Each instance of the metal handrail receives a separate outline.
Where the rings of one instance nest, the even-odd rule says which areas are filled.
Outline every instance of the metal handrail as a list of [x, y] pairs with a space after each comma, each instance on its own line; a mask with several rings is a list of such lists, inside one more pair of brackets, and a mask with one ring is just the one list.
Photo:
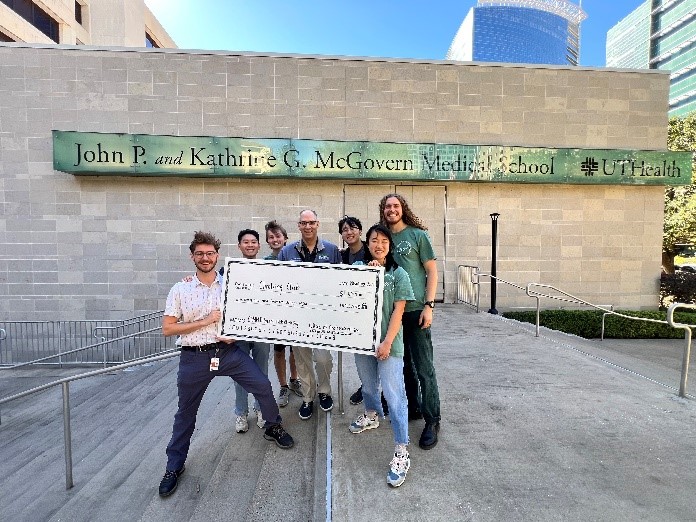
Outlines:
[[686, 397], [686, 390], [688, 375], [689, 365], [692, 334], [692, 328], [695, 328], [696, 326], [683, 324], [674, 322], [674, 311], [678, 308], [696, 309], [696, 304], [673, 303], [669, 307], [667, 313], [667, 323], [674, 328], [679, 328], [685, 330], [685, 339], [686, 343], [684, 351], [683, 358], [679, 394], [680, 397]]
[[[473, 307], [478, 314], [480, 305], [480, 270], [478, 266], [470, 265], [458, 265], [458, 272], [457, 301]], [[469, 278], [468, 284], [463, 282], [462, 272], [468, 272]]]
[[[55, 358], [57, 358], [86, 350], [105, 346], [112, 343], [128, 339], [138, 336], [142, 334], [150, 333], [161, 330], [161, 325], [147, 330], [140, 331], [120, 337], [108, 340], [101, 341], [94, 344], [50, 355], [29, 361], [9, 366], [0, 366], [0, 370], [5, 370], [14, 369], [38, 363]], [[103, 364], [106, 368], [106, 357], [105, 355]]]
[[62, 387], [63, 411], [64, 438], [66, 473], [66, 489], [73, 488], [71, 439], [69, 389], [69, 383], [81, 379], [95, 376], [152, 362], [171, 358], [180, 355], [180, 350], [175, 350], [170, 353], [166, 353], [127, 363], [120, 364], [106, 369], [95, 370], [64, 378], [0, 399], [0, 405], [61, 385]]
[[[581, 304], [595, 309], [604, 311], [608, 313], [613, 313], [613, 305], [596, 305], [575, 296], [557, 288], [552, 286], [539, 283], [528, 283], [525, 290], [528, 296], [536, 299], [536, 337], [539, 337], [540, 321], [540, 298], [544, 297], [574, 304]], [[530, 290], [533, 286], [550, 289], [561, 294], [563, 297], [557, 295], [543, 294]]]
[[[119, 321], [11, 321], [11, 330], [16, 328], [15, 339], [12, 333], [4, 328], [0, 328], [0, 342], [7, 340], [10, 350], [9, 354], [15, 351], [19, 356], [10, 356], [8, 360], [17, 359], [22, 360], [25, 346], [35, 346], [40, 344], [38, 353], [33, 354], [35, 358], [23, 363], [0, 363], [0, 369], [36, 364], [58, 358], [56, 363], [46, 363], [63, 365], [66, 361], [63, 356], [83, 353], [87, 355], [73, 357], [75, 364], [90, 364], [101, 363], [105, 368], [107, 364], [116, 364], [161, 352], [167, 343], [161, 341], [155, 342], [150, 334], [159, 329], [159, 320], [163, 314], [162, 310]], [[46, 352], [47, 341], [57, 341], [58, 350], [56, 354], [36, 358]], [[120, 347], [120, 355], [108, 357], [115, 352], [107, 350], [109, 343], [113, 343], [116, 348]], [[99, 340], [101, 343], [82, 345], [85, 340], [89, 343], [89, 337]], [[70, 344], [78, 347], [68, 351], [63, 351]], [[158, 327], [141, 330], [156, 323]], [[112, 339], [107, 339], [111, 335], [117, 335]], [[78, 332], [74, 337], [72, 331]]]

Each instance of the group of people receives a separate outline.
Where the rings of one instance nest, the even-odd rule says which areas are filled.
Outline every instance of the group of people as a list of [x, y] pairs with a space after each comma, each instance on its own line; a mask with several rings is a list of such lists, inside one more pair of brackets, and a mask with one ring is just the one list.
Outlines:
[[[385, 267], [381, 339], [374, 355], [355, 354], [355, 363], [362, 385], [351, 397], [351, 404], [364, 403], [364, 411], [348, 427], [353, 434], [379, 427], [379, 419], [389, 415], [393, 431], [395, 447], [387, 475], [387, 483], [394, 488], [402, 484], [410, 467], [408, 420], [425, 419], [418, 446], [427, 451], [437, 444], [440, 425], [440, 405], [430, 332], [437, 284], [437, 271], [434, 251], [426, 228], [401, 195], [388, 193], [379, 203], [380, 221], [369, 228], [363, 241], [361, 220], [346, 215], [339, 223], [339, 232], [347, 246], [344, 250], [318, 237], [319, 219], [315, 211], [307, 209], [300, 213], [298, 227], [301, 238], [289, 244], [286, 230], [274, 220], [265, 225], [266, 240], [273, 253], [263, 259], [316, 263], [366, 264]], [[217, 375], [233, 377], [236, 389], [235, 428], [239, 434], [248, 431], [248, 392], [253, 395], [258, 427], [264, 429], [264, 437], [286, 450], [295, 443], [282, 426], [278, 407], [287, 407], [291, 391], [303, 398], [298, 414], [304, 421], [312, 417], [316, 399], [324, 412], [333, 408], [330, 378], [333, 366], [332, 355], [328, 350], [294, 346], [290, 348], [290, 377], [287, 381], [285, 346], [274, 345], [274, 363], [280, 385], [279, 397], [275, 400], [267, 373], [270, 347], [266, 344], [223, 339], [216, 336], [222, 286], [222, 271], [215, 271], [221, 242], [209, 233], [197, 232], [189, 247], [196, 272], [175, 285], [169, 293], [163, 319], [163, 335], [178, 335], [177, 345], [182, 349], [177, 380], [179, 401], [171, 439], [167, 447], [167, 467], [158, 492], [163, 497], [174, 493], [183, 470], [199, 405], [210, 381]], [[248, 228], [238, 234], [238, 246], [244, 258], [255, 259], [260, 249], [259, 233]]]

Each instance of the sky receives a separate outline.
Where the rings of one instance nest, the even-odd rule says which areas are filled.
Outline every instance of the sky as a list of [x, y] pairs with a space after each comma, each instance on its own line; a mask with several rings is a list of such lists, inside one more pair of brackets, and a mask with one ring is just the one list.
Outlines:
[[[292, 2], [273, 0], [144, 0], [180, 49], [266, 52], [298, 54], [404, 58], [434, 60], [444, 59], [450, 44], [463, 19], [476, 0], [343, 0], [296, 0]], [[581, 26], [581, 66], [605, 66], [606, 31], [641, 4], [644, 0], [584, 0], [581, 5], [587, 16]]]

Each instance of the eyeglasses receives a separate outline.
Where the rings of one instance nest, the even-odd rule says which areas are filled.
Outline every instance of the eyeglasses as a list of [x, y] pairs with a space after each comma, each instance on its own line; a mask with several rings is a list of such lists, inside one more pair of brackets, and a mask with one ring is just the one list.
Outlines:
[[299, 221], [298, 224], [300, 227], [313, 226], [314, 226], [319, 222], [315, 220], [312, 221]]
[[218, 255], [218, 252], [213, 251], [205, 252], [204, 252], [197, 251], [193, 253], [193, 256], [197, 258], [202, 258], [204, 257], [213, 258]]
[[355, 226], [347, 225], [342, 228], [341, 233], [344, 233], [349, 232], [352, 230], [359, 230], [359, 227]]

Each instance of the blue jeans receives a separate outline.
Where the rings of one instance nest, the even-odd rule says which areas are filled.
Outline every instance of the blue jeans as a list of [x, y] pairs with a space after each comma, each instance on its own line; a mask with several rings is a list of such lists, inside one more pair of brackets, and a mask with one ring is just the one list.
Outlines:
[[409, 405], [412, 413], [418, 404], [426, 423], [435, 423], [440, 421], [440, 406], [439, 393], [433, 358], [433, 348], [431, 338], [431, 328], [422, 329], [419, 323], [421, 310], [404, 312], [402, 320], [404, 345], [404, 377]]
[[408, 408], [403, 375], [403, 358], [389, 356], [386, 360], [380, 361], [373, 355], [355, 354], [355, 362], [362, 385], [362, 392], [364, 400], [365, 411], [374, 411], [383, 417], [384, 413], [382, 408], [380, 396], [380, 383], [389, 407], [390, 418], [393, 431], [395, 444], [408, 444]]
[[[180, 470], [186, 460], [190, 444], [190, 440], [195, 428], [197, 413], [204, 394], [210, 382], [217, 376], [227, 376], [238, 382], [259, 401], [266, 428], [281, 423], [281, 417], [273, 393], [271, 383], [249, 356], [237, 349], [236, 344], [228, 345], [220, 343], [221, 348], [217, 351], [199, 352], [181, 351], [177, 378], [178, 398], [178, 409], [175, 415], [172, 436], [166, 451], [168, 459], [166, 469], [170, 471]], [[212, 357], [219, 357], [219, 370], [210, 371], [210, 361]]]
[[[268, 372], [268, 364], [270, 348], [270, 344], [257, 342], [243, 341], [237, 341], [238, 350], [250, 356], [257, 365], [263, 374], [267, 376]], [[235, 406], [234, 413], [238, 416], [246, 416], [248, 413], [248, 393], [239, 383], [235, 382]], [[254, 400], [254, 407], [257, 411], [260, 410], [258, 400]]]

